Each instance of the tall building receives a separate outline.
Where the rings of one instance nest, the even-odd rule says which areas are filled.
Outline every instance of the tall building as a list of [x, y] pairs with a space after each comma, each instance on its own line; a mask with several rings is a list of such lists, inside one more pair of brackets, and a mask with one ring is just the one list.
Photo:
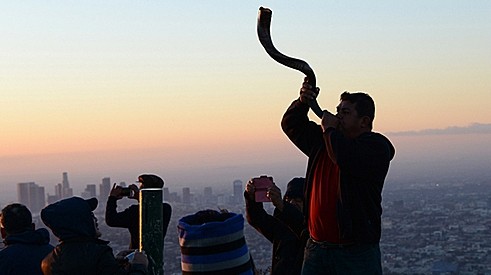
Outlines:
[[190, 204], [191, 202], [191, 197], [190, 188], [188, 187], [184, 187], [182, 190], [182, 202], [185, 204]]
[[100, 202], [106, 202], [111, 190], [111, 182], [110, 177], [104, 177], [100, 186], [99, 199]]
[[170, 192], [168, 187], [164, 187], [163, 190], [163, 200], [169, 202], [170, 202]]
[[24, 183], [18, 183], [17, 186], [17, 191], [18, 199], [19, 203], [23, 204], [27, 206], [30, 204], [29, 186], [35, 184], [34, 182], [28, 182]]
[[216, 204], [217, 200], [216, 196], [214, 196], [212, 191], [212, 187], [204, 187], [203, 194], [203, 202], [207, 204]]
[[61, 183], [58, 183], [55, 187], [55, 193], [56, 199], [55, 201], [59, 200], [63, 198], [63, 187]]
[[82, 193], [82, 197], [85, 198], [91, 198], [96, 197], [96, 184], [87, 184], [85, 189]]
[[98, 209], [99, 211], [103, 211], [105, 208], [108, 196], [109, 196], [112, 186], [111, 187], [111, 182], [110, 177], [104, 177], [103, 179], [102, 177], [102, 182], [99, 186], [99, 196], [98, 201], [99, 201], [98, 205]]
[[67, 172], [63, 172], [62, 175], [62, 185], [63, 189], [68, 189], [69, 187], [68, 176]]
[[60, 198], [69, 198], [73, 196], [73, 189], [71, 188], [70, 187], [68, 179], [68, 174], [67, 172], [63, 172], [62, 175], [62, 183], [58, 185], [62, 187], [57, 187], [62, 189], [60, 190], [56, 190], [59, 191], [60, 191]]
[[37, 213], [46, 205], [45, 192], [44, 187], [38, 185], [33, 182], [27, 182], [23, 183], [17, 183], [18, 200], [20, 203], [26, 205], [30, 209], [32, 213]]
[[233, 183], [233, 192], [232, 201], [235, 203], [239, 203], [243, 202], [243, 192], [242, 181], [240, 180], [234, 180]]

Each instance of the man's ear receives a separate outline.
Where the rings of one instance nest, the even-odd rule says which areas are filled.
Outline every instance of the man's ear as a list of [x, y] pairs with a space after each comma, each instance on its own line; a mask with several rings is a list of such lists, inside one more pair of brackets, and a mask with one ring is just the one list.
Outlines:
[[1, 227], [0, 230], [1, 235], [3, 239], [5, 239], [7, 235], [5, 228]]
[[361, 123], [360, 125], [362, 129], [366, 129], [367, 128], [371, 129], [372, 127], [372, 120], [371, 118], [367, 116], [363, 116], [361, 119]]

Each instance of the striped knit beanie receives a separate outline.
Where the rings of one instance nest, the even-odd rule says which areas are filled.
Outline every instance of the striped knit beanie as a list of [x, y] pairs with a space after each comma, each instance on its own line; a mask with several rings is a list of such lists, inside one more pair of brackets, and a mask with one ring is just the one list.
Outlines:
[[246, 275], [253, 274], [253, 266], [243, 233], [244, 223], [244, 219], [241, 214], [229, 213], [223, 213], [213, 210], [204, 210], [191, 215], [186, 216], [180, 219], [178, 227], [179, 235], [179, 241], [181, 249], [181, 258], [182, 274], [242, 274]]

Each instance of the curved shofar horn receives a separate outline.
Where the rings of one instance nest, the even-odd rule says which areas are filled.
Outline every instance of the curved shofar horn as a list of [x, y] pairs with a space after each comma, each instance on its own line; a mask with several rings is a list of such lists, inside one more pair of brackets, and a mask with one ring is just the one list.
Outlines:
[[[259, 40], [262, 45], [268, 54], [276, 61], [288, 67], [299, 71], [305, 74], [308, 79], [309, 84], [315, 89], [316, 87], [316, 78], [313, 70], [305, 61], [287, 56], [279, 52], [273, 45], [270, 33], [270, 27], [272, 16], [272, 11], [267, 8], [260, 7], [259, 10], [257, 26], [257, 32]], [[315, 99], [309, 101], [309, 105], [313, 112], [320, 118], [322, 118], [323, 111], [322, 110]]]

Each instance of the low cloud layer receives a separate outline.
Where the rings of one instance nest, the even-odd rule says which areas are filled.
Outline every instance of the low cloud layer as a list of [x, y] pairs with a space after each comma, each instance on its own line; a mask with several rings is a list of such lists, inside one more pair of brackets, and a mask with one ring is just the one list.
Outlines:
[[391, 132], [387, 133], [387, 135], [398, 136], [416, 136], [439, 135], [451, 135], [474, 134], [491, 134], [491, 124], [474, 123], [468, 126], [460, 127], [454, 126], [441, 129], [426, 129], [418, 131], [413, 131]]

